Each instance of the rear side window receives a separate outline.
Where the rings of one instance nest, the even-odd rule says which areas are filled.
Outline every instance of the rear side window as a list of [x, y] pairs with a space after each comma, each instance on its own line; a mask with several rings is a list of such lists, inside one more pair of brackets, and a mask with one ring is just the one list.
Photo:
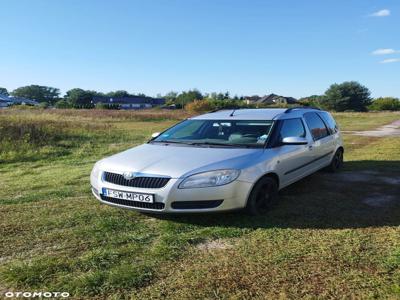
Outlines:
[[314, 141], [315, 140], [321, 139], [329, 135], [328, 129], [327, 128], [322, 120], [316, 113], [311, 112], [309, 113], [304, 114], [304, 117], [313, 137]]
[[281, 128], [280, 135], [280, 140], [287, 137], [305, 137], [306, 133], [303, 124], [302, 120], [299, 118], [295, 119], [288, 119], [284, 120]]
[[332, 116], [329, 113], [325, 112], [318, 112], [319, 115], [323, 120], [332, 134], [337, 132], [338, 130], [337, 124], [336, 123]]

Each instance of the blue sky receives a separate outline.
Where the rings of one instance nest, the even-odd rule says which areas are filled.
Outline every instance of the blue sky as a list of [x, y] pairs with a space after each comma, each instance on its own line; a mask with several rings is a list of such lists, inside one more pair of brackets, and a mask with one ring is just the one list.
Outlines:
[[123, 89], [133, 93], [143, 92], [150, 95], [196, 88], [204, 92], [220, 92], [229, 91], [233, 94], [246, 95], [274, 93], [297, 97], [323, 93], [331, 83], [356, 80], [370, 88], [373, 96], [400, 96], [400, 1], [345, 0], [339, 1], [297, 1], [181, 0], [149, 1], [39, 0], [0, 0], [1, 21], [0, 32], [0, 85], [11, 90], [17, 87], [30, 84], [47, 85], [60, 88], [62, 92], [75, 87], [104, 91]]

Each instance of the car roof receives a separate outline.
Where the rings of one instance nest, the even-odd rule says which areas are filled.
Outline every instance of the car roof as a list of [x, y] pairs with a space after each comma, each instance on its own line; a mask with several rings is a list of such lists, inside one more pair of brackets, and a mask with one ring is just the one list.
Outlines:
[[227, 110], [220, 110], [213, 112], [208, 113], [194, 117], [190, 118], [196, 120], [196, 119], [203, 120], [240, 120], [271, 120], [286, 119], [302, 117], [304, 113], [312, 111], [314, 112], [320, 110], [313, 108], [302, 107], [298, 108], [274, 108], [252, 109], [239, 109], [235, 110], [231, 109]]

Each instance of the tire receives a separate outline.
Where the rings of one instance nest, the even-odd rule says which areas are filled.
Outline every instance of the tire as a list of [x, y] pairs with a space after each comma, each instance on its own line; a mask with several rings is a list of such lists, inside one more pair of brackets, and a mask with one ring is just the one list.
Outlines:
[[330, 172], [336, 172], [343, 167], [343, 151], [342, 149], [338, 149], [335, 153], [330, 164], [327, 168]]
[[268, 177], [263, 177], [256, 183], [251, 192], [247, 202], [246, 208], [246, 212], [251, 215], [259, 215], [264, 214], [270, 210], [273, 205], [277, 202], [278, 198], [278, 185], [275, 179]]

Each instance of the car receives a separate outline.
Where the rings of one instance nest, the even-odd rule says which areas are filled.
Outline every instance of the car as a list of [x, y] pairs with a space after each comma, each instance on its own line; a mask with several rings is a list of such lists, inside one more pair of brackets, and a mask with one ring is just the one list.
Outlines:
[[325, 167], [335, 172], [342, 166], [344, 149], [340, 131], [332, 115], [328, 112], [308, 107], [299, 107], [286, 109], [244, 109], [220, 110], [189, 118], [160, 133], [155, 133], [149, 142], [101, 160], [94, 165], [90, 178], [93, 194], [102, 203], [117, 207], [137, 210], [145, 212], [170, 213], [184, 213], [215, 212], [242, 209], [253, 215], [266, 213], [278, 200], [278, 191]]

